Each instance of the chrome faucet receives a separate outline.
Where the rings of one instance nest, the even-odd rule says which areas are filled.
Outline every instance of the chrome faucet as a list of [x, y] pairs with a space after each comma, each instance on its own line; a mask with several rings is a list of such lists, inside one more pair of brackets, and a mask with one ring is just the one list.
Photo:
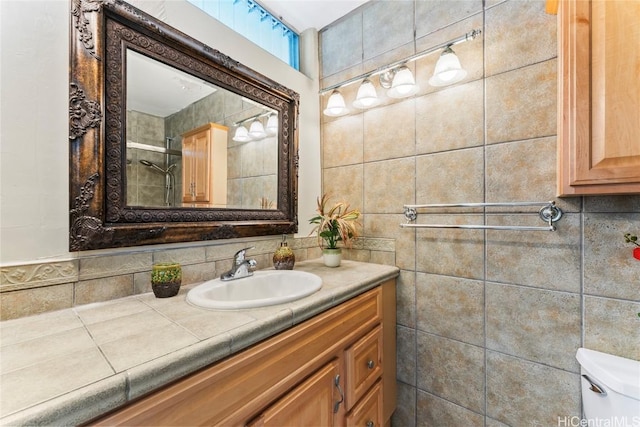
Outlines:
[[253, 247], [249, 247], [240, 250], [235, 254], [233, 258], [233, 262], [231, 270], [226, 272], [221, 275], [220, 280], [225, 281], [233, 280], [251, 276], [254, 273], [250, 269], [257, 266], [257, 262], [253, 259], [245, 259], [245, 255], [247, 250], [255, 248]]

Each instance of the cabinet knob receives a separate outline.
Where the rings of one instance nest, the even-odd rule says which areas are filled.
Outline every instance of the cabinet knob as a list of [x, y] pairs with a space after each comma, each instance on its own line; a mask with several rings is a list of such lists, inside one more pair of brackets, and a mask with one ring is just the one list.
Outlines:
[[373, 369], [375, 366], [375, 364], [373, 360], [369, 360], [367, 363], [367, 367], [370, 369]]
[[374, 425], [375, 425], [373, 421], [369, 420], [368, 422], [367, 420], [366, 427], [374, 427]]

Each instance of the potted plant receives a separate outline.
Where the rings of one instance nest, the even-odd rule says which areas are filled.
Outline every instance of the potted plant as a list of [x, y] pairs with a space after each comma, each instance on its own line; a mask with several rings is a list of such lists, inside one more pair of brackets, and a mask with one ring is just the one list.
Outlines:
[[342, 252], [338, 246], [338, 242], [342, 242], [344, 246], [351, 247], [353, 239], [358, 237], [357, 226], [361, 225], [357, 221], [361, 213], [355, 209], [350, 209], [349, 205], [343, 202], [336, 203], [333, 207], [329, 208], [327, 206], [329, 198], [328, 194], [324, 194], [317, 199], [317, 209], [318, 215], [310, 219], [310, 223], [316, 225], [312, 232], [317, 232], [319, 248], [322, 248], [324, 263], [330, 267], [336, 267], [340, 265]]
[[640, 245], [638, 242], [638, 237], [629, 233], [625, 233], [627, 234], [624, 234], [625, 242], [634, 244], [636, 247], [633, 251], [633, 257], [639, 260], [640, 260]]
[[172, 297], [178, 294], [181, 284], [182, 272], [180, 263], [168, 262], [166, 263], [157, 263], [153, 265], [152, 270], [151, 279], [152, 291], [157, 298], [165, 298]]

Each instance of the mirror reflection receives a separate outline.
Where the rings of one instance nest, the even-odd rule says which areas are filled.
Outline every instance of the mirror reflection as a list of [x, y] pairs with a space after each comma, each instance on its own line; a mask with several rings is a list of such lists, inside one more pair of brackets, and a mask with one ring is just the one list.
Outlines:
[[126, 200], [128, 206], [157, 207], [190, 207], [245, 209], [276, 209], [278, 185], [278, 113], [272, 109], [132, 50], [126, 49]]

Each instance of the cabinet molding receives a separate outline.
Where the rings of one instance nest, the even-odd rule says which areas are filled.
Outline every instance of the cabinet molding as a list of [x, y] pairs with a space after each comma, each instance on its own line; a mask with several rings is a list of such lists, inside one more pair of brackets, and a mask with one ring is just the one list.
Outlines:
[[640, 79], [637, 74], [640, 67], [640, 30], [637, 24], [640, 20], [640, 2], [634, 1], [626, 2], [595, 0], [562, 0], [560, 4], [558, 32], [559, 48], [558, 192], [560, 196], [623, 194], [640, 193]]

